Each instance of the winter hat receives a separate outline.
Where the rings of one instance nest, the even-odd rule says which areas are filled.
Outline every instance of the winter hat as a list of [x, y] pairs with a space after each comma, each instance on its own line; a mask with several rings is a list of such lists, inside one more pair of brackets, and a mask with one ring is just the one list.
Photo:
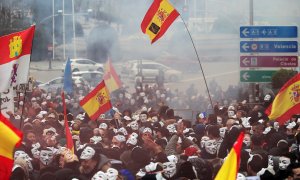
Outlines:
[[138, 146], [137, 146], [133, 148], [131, 152], [131, 156], [132, 160], [136, 163], [138, 163], [145, 164], [143, 165], [149, 164], [150, 160], [149, 153], [140, 147]]
[[188, 156], [192, 156], [196, 155], [197, 151], [198, 151], [198, 149], [192, 146], [189, 147], [188, 146], [185, 150], [184, 148], [184, 155]]

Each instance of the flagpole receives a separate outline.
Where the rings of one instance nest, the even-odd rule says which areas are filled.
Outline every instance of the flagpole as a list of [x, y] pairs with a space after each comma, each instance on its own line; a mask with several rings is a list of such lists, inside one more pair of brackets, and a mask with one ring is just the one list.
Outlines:
[[23, 115], [25, 107], [26, 92], [26, 88], [27, 89], [25, 85], [25, 88], [23, 100], [22, 110], [20, 122], [20, 130], [22, 130], [23, 126]]
[[205, 76], [204, 71], [202, 67], [202, 66], [198, 53], [196, 49], [195, 44], [190, 33], [189, 29], [188, 29], [186, 24], [181, 15], [179, 15], [182, 21], [183, 22], [186, 29], [188, 33], [194, 49], [195, 53], [196, 53], [197, 59], [199, 63], [200, 67], [205, 83], [206, 88], [209, 98], [211, 106], [212, 110], [213, 109], [213, 105], [209, 90], [207, 83], [206, 77]]

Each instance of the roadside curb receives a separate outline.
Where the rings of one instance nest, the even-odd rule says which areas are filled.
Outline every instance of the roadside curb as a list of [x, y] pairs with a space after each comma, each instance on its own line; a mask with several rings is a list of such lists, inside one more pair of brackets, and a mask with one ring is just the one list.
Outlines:
[[45, 71], [62, 71], [62, 69], [55, 68], [49, 69], [48, 68], [46, 69], [40, 68], [30, 67], [30, 70]]

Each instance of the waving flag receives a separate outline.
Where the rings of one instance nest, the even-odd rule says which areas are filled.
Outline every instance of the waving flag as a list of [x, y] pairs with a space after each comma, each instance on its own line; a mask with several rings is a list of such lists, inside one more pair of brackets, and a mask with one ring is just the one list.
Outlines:
[[293, 77], [287, 82], [285, 83], [276, 96], [274, 100], [271, 105], [267, 108], [265, 112], [271, 120], [276, 120], [281, 124], [282, 124], [291, 118], [292, 115], [300, 113], [300, 73]]
[[161, 37], [166, 32], [169, 27], [175, 20], [179, 15], [178, 11], [170, 4], [168, 0], [154, 0], [154, 1], [148, 10], [141, 24], [141, 28], [143, 33], [149, 35], [151, 42], [152, 43], [153, 43]]
[[0, 75], [1, 79], [0, 84], [0, 92], [5, 92], [8, 88], [21, 83], [27, 83], [31, 53], [32, 43], [34, 35], [35, 25], [25, 30], [0, 37]]
[[63, 106], [64, 114], [64, 124], [65, 128], [66, 140], [66, 144], [68, 149], [74, 154], [74, 146], [72, 137], [69, 127], [67, 117], [67, 111], [65, 101], [65, 96], [63, 91], [61, 95], [62, 97]]
[[104, 70], [104, 74], [103, 78], [105, 82], [106, 86], [108, 89], [110, 93], [118, 89], [122, 86], [122, 84], [112, 64], [110, 59], [108, 59], [107, 63], [105, 65]]
[[241, 132], [238, 138], [230, 152], [225, 160], [216, 177], [215, 180], [236, 180], [236, 177], [239, 169], [241, 152], [242, 144], [243, 144], [244, 132]]
[[20, 145], [22, 138], [22, 132], [20, 131], [16, 128], [0, 113], [0, 165], [0, 175], [1, 179], [9, 179], [12, 169], [14, 161], [13, 156], [14, 149]]
[[73, 91], [73, 83], [72, 78], [71, 63], [70, 59], [68, 58], [67, 62], [65, 66], [64, 75], [64, 88], [63, 86], [64, 91], [66, 91], [68, 93], [72, 93]]
[[105, 85], [105, 82], [103, 81], [87, 95], [83, 98], [80, 102], [81, 107], [85, 110], [88, 115], [89, 115], [90, 119], [95, 120], [103, 113], [104, 113], [112, 108], [112, 106], [110, 100], [109, 92]]

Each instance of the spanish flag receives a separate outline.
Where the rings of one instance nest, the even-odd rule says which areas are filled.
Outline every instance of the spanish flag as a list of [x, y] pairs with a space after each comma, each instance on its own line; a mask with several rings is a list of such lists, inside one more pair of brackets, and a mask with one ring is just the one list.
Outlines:
[[233, 146], [233, 147], [228, 155], [225, 160], [216, 177], [215, 180], [236, 180], [237, 173], [238, 173], [240, 162], [240, 157], [242, 145], [243, 144], [244, 132], [241, 132], [237, 140]]
[[300, 73], [293, 77], [287, 82], [285, 83], [276, 96], [274, 100], [271, 105], [267, 108], [265, 112], [268, 116], [270, 120], [276, 120], [281, 124], [282, 124], [291, 118], [292, 115], [300, 113]]
[[118, 75], [113, 67], [110, 59], [109, 58], [105, 65], [104, 70], [104, 74], [103, 78], [105, 82], [106, 86], [110, 93], [118, 89], [122, 86], [122, 84], [118, 76]]
[[175, 20], [179, 15], [178, 11], [170, 4], [168, 0], [154, 0], [154, 1], [148, 10], [141, 24], [141, 28], [143, 33], [149, 35], [151, 42], [152, 43], [153, 43], [161, 37], [166, 32], [169, 27]]
[[105, 82], [103, 81], [87, 95], [83, 98], [80, 102], [81, 107], [85, 110], [88, 115], [89, 115], [90, 119], [95, 120], [103, 113], [104, 113], [112, 108], [112, 106], [110, 100], [109, 92], [105, 85]]
[[20, 131], [16, 128], [0, 113], [0, 165], [0, 175], [1, 179], [9, 179], [12, 169], [14, 161], [13, 155], [15, 147], [17, 147], [21, 144], [22, 136], [23, 136], [21, 131]]
[[74, 145], [71, 133], [69, 127], [67, 117], [67, 111], [65, 101], [65, 97], [64, 92], [61, 93], [63, 106], [64, 114], [64, 124], [65, 128], [66, 140], [66, 144], [68, 149], [74, 154]]
[[33, 38], [34, 36], [35, 26], [31, 26], [31, 27], [25, 30], [0, 37], [0, 75], [1, 79], [0, 88], [0, 92], [5, 92], [9, 88], [22, 83], [27, 83], [28, 79], [29, 68], [31, 53]]

